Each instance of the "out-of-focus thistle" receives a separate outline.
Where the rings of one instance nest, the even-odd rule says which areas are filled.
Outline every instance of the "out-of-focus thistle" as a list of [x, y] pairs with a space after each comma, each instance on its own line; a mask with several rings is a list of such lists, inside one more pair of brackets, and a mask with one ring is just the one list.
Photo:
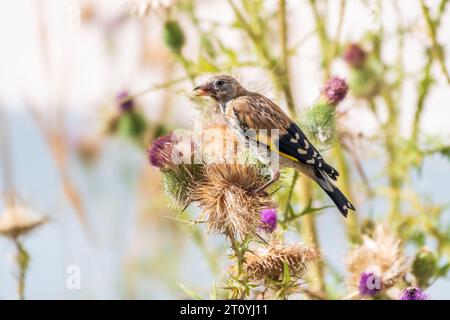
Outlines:
[[183, 47], [185, 43], [185, 38], [184, 33], [177, 21], [173, 20], [167, 20], [164, 25], [163, 30], [163, 38], [166, 45], [170, 50], [176, 54], [180, 54]]
[[428, 295], [423, 292], [420, 288], [413, 287], [409, 287], [404, 289], [400, 298], [400, 300], [427, 300], [429, 299]]
[[0, 216], [0, 234], [13, 240], [25, 235], [38, 228], [47, 222], [49, 218], [45, 217], [37, 216], [34, 211], [29, 207], [19, 202], [15, 198], [6, 202], [3, 212]]
[[262, 209], [260, 215], [261, 229], [265, 230], [267, 232], [271, 233], [276, 229], [277, 223], [277, 213], [276, 209], [270, 208], [266, 209]]
[[314, 142], [323, 146], [327, 146], [333, 143], [336, 137], [336, 106], [346, 97], [348, 89], [347, 83], [342, 79], [336, 76], [332, 77], [326, 81], [322, 89], [321, 96], [314, 105], [306, 110], [302, 116], [300, 122], [301, 127], [305, 130], [308, 137], [314, 140]]
[[253, 192], [269, 180], [264, 173], [261, 167], [257, 165], [239, 164], [213, 164], [205, 167], [204, 177], [193, 191], [193, 198], [203, 210], [208, 229], [213, 232], [222, 233], [231, 239], [244, 238], [248, 235], [255, 234], [260, 224], [260, 211], [265, 208], [270, 207], [276, 207], [268, 195], [261, 193]]
[[365, 235], [363, 238], [363, 244], [351, 250], [347, 255], [345, 263], [348, 274], [346, 281], [349, 288], [352, 292], [357, 291], [362, 296], [368, 296], [376, 294], [392, 287], [405, 275], [409, 268], [406, 258], [401, 247], [401, 241], [384, 226], [376, 226], [372, 237]]
[[4, 212], [0, 216], [0, 235], [4, 236], [11, 240], [15, 245], [17, 253], [15, 258], [18, 266], [17, 283], [17, 289], [19, 298], [24, 300], [25, 294], [25, 279], [29, 264], [30, 256], [22, 243], [22, 238], [46, 223], [49, 219], [45, 216], [38, 216], [32, 208], [24, 204], [16, 195], [13, 194], [6, 197]]
[[182, 208], [190, 204], [193, 200], [192, 195], [197, 183], [203, 176], [204, 165], [195, 163], [194, 158], [195, 145], [190, 136], [178, 136], [173, 133], [159, 137], [155, 139], [148, 149], [148, 153], [149, 161], [151, 165], [160, 169], [163, 174], [164, 189], [170, 200], [173, 207]]
[[144, 117], [137, 109], [134, 100], [129, 96], [128, 92], [124, 91], [118, 95], [116, 99], [119, 111], [118, 118], [116, 124], [116, 128], [118, 133], [123, 136], [131, 139], [137, 142], [141, 142], [147, 126], [146, 121]]
[[428, 287], [430, 284], [432, 279], [435, 275], [438, 269], [438, 259], [436, 255], [429, 249], [424, 247], [418, 251], [412, 264], [412, 272], [416, 279], [418, 287]]
[[287, 266], [291, 277], [298, 279], [304, 275], [310, 265], [320, 259], [321, 255], [318, 249], [304, 244], [291, 244], [285, 245], [278, 241], [272, 241], [267, 247], [262, 247], [246, 252], [244, 259], [244, 270], [249, 279], [258, 280], [271, 280], [280, 281], [285, 271], [285, 263]]
[[374, 59], [368, 57], [368, 55], [362, 47], [353, 43], [348, 45], [344, 52], [343, 56], [350, 68], [349, 82], [351, 94], [356, 97], [370, 99], [379, 93], [382, 85], [382, 68], [379, 62]]

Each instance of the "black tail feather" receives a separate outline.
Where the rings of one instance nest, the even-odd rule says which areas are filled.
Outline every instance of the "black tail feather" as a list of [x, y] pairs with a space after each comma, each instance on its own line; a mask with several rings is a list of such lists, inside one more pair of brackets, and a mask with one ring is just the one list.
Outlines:
[[344, 217], [347, 217], [349, 209], [355, 211], [355, 207], [352, 204], [340, 190], [333, 184], [325, 173], [317, 170], [316, 173], [317, 180], [316, 181], [332, 200], [338, 209]]
[[345, 196], [337, 187], [333, 186], [333, 191], [329, 191], [325, 189], [323, 189], [332, 200], [341, 213], [344, 217], [347, 217], [348, 211], [349, 209], [355, 211], [354, 207], [351, 203]]

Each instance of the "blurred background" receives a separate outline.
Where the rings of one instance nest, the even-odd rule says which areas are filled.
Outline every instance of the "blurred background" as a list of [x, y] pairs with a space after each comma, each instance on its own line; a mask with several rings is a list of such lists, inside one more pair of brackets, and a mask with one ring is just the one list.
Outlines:
[[[35, 215], [48, 216], [49, 221], [24, 237], [22, 242], [30, 257], [26, 281], [25, 298], [38, 299], [122, 298], [143, 299], [181, 298], [186, 296], [179, 283], [206, 298], [226, 265], [226, 245], [223, 237], [205, 234], [203, 228], [194, 228], [174, 220], [162, 191], [160, 173], [148, 164], [145, 149], [153, 137], [177, 128], [191, 128], [198, 112], [190, 90], [212, 73], [225, 72], [233, 74], [248, 87], [275, 99], [279, 98], [267, 72], [254, 63], [250, 54], [245, 54], [251, 44], [235, 24], [236, 17], [228, 1], [124, 0], [20, 0], [2, 1], [0, 12], [0, 112], [1, 154], [0, 191], [6, 194], [12, 190]], [[403, 82], [403, 95], [395, 102], [402, 111], [399, 121], [399, 134], [409, 135], [418, 91], [414, 77], [422, 68], [426, 60], [423, 48], [430, 45], [419, 1], [347, 1], [341, 27], [337, 28], [342, 0], [319, 2], [320, 9], [327, 17], [327, 32], [333, 39], [338, 29], [343, 43], [360, 41], [368, 31], [384, 31], [382, 57], [387, 64], [396, 65], [399, 49], [396, 34], [401, 30], [405, 31], [401, 58], [406, 76]], [[290, 77], [295, 104], [300, 110], [317, 100], [323, 80], [320, 46], [314, 16], [309, 1], [287, 1], [287, 19], [290, 31], [288, 42], [294, 50], [290, 59]], [[419, 169], [407, 173], [411, 188], [430, 201], [444, 207], [441, 222], [450, 223], [448, 182], [450, 178], [449, 160], [437, 153], [425, 159]], [[422, 135], [439, 135], [448, 146], [450, 139], [450, 87], [437, 62], [432, 68], [434, 84], [427, 97], [420, 125]], [[333, 208], [318, 216], [319, 236], [330, 265], [343, 274], [342, 258], [348, 246], [341, 218]], [[0, 237], [0, 299], [17, 299], [15, 245], [6, 237]], [[345, 123], [356, 135], [373, 136], [380, 130], [374, 117], [357, 98], [350, 97], [342, 103], [346, 112]], [[118, 95], [131, 97], [148, 127], [138, 141], [125, 123], [117, 124], [120, 111]], [[364, 145], [363, 168], [375, 187], [386, 185], [383, 154], [370, 142]], [[183, 55], [175, 54], [167, 42], [163, 28], [169, 9], [171, 18], [182, 26], [185, 39]], [[223, 62], [214, 65], [200, 53], [208, 35], [198, 30], [208, 30], [221, 39]], [[441, 20], [437, 39], [446, 51], [450, 50], [450, 16], [448, 7]], [[361, 203], [362, 217], [382, 215], [388, 206], [381, 198]], [[427, 291], [432, 298], [450, 298], [450, 281], [441, 277]], [[331, 66], [333, 74], [348, 78], [348, 69], [343, 59], [334, 59]], [[277, 25], [271, 18], [279, 2], [268, 0], [263, 4], [268, 26]], [[70, 287], [71, 265], [80, 269], [80, 287]], [[434, 15], [439, 9], [440, 1], [425, 1]], [[354, 166], [350, 165], [357, 191], [361, 182]], [[198, 70], [185, 66], [195, 60]], [[187, 13], [194, 9], [196, 20]], [[386, 111], [381, 110], [380, 117], [386, 117]], [[214, 256], [213, 263], [204, 256]], [[450, 66], [448, 54], [445, 63]], [[6, 207], [0, 202], [0, 211]]]

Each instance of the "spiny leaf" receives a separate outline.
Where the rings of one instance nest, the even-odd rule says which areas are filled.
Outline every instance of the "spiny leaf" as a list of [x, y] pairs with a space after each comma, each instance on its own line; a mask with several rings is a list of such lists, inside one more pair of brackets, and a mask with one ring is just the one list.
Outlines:
[[198, 295], [197, 294], [190, 290], [181, 283], [179, 282], [177, 282], [177, 284], [184, 292], [186, 294], [190, 297], [196, 300], [203, 300], [203, 298], [202, 298]]

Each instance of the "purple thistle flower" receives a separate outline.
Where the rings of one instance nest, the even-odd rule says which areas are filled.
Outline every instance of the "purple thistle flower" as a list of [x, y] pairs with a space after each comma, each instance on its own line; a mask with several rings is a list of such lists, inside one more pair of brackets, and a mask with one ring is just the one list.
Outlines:
[[151, 165], [160, 169], [167, 166], [171, 163], [171, 157], [173, 149], [173, 145], [176, 141], [176, 137], [172, 134], [168, 134], [170, 135], [161, 136], [155, 139], [151, 145], [148, 149], [148, 155], [149, 161]]
[[362, 66], [366, 59], [367, 54], [366, 53], [359, 45], [353, 43], [348, 45], [344, 52], [343, 56], [345, 61], [351, 66], [355, 68], [358, 68]]
[[336, 76], [332, 76], [330, 79], [325, 82], [322, 92], [323, 95], [329, 103], [333, 105], [337, 105], [340, 102], [346, 97], [348, 90], [348, 86], [345, 80]]
[[400, 298], [400, 300], [428, 300], [428, 295], [427, 295], [419, 288], [413, 287], [409, 287], [404, 289]]
[[373, 296], [380, 292], [382, 288], [382, 283], [381, 278], [374, 273], [372, 272], [365, 272], [361, 274], [359, 285], [359, 292], [361, 296]]
[[262, 229], [270, 233], [271, 233], [275, 230], [277, 223], [277, 213], [276, 209], [270, 208], [266, 209], [262, 209], [260, 213], [260, 215], [261, 229]]
[[122, 91], [117, 95], [116, 100], [119, 105], [121, 111], [128, 111], [132, 110], [134, 106], [134, 102], [133, 99], [129, 99], [129, 93], [126, 91]]

